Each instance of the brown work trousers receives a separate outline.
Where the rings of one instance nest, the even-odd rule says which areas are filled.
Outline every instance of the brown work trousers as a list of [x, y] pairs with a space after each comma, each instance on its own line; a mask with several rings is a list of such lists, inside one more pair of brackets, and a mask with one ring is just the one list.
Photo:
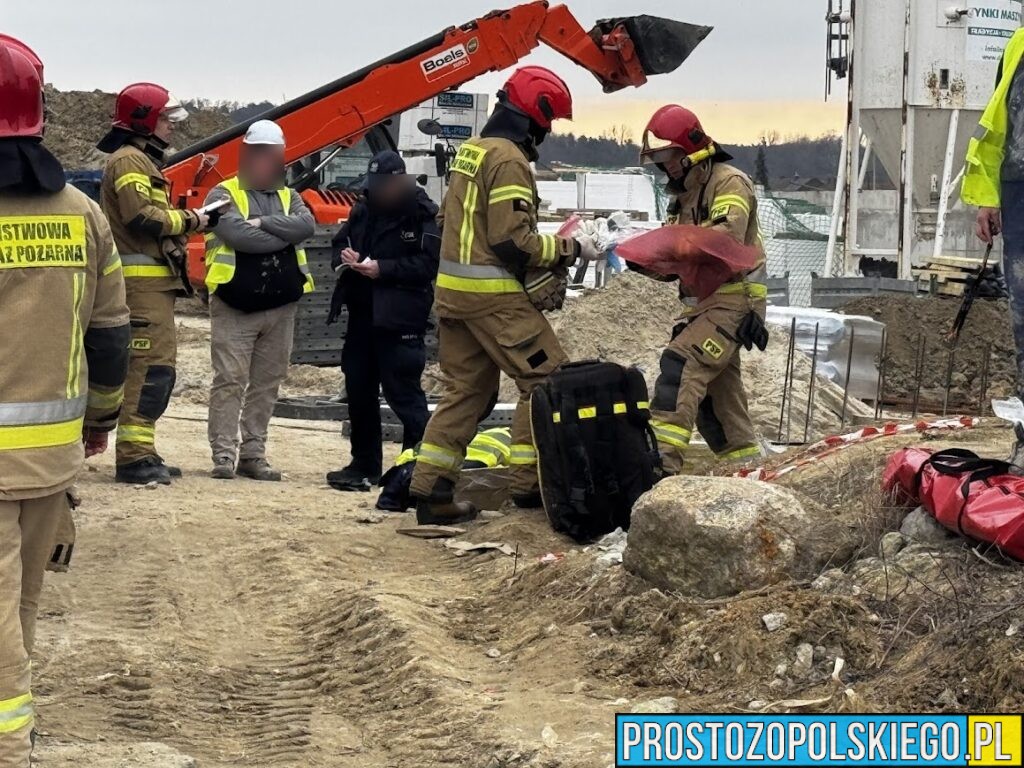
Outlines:
[[213, 294], [210, 304], [211, 328], [211, 357], [214, 374], [210, 397], [208, 424], [208, 437], [213, 458], [256, 459], [265, 457], [268, 428], [280, 387], [287, 374], [292, 350], [297, 303], [292, 303], [274, 309], [247, 313], [232, 308]]
[[439, 318], [439, 362], [447, 382], [442, 398], [428, 424], [420, 449], [411, 485], [412, 496], [428, 498], [439, 478], [457, 480], [466, 448], [477, 433], [477, 427], [499, 385], [499, 372], [503, 372], [514, 380], [519, 390], [519, 398], [511, 429], [510, 488], [513, 495], [528, 495], [538, 491], [537, 456], [532, 439], [529, 404], [531, 392], [568, 359], [546, 318], [523, 295], [523, 300], [482, 317], [467, 319]]
[[741, 371], [740, 345], [735, 338], [739, 325], [752, 309], [764, 316], [765, 303], [743, 297], [732, 307], [713, 307], [686, 320], [664, 352], [652, 402], [652, 425], [661, 451], [663, 465], [667, 472], [676, 473], [682, 470], [684, 456], [695, 426], [712, 451], [722, 459], [731, 460], [747, 459], [760, 454], [760, 448], [750, 416]]
[[28, 768], [31, 749], [30, 733], [34, 723], [31, 690], [30, 658], [34, 642], [38, 602], [46, 566], [52, 552], [58, 526], [69, 513], [66, 491], [57, 493], [38, 498], [15, 501], [0, 500], [0, 768]]
[[117, 431], [116, 463], [122, 466], [157, 454], [155, 442], [156, 423], [166, 410], [176, 380], [176, 335], [174, 313], [175, 291], [146, 290], [145, 278], [131, 278], [126, 281], [132, 338], [128, 376], [125, 383], [125, 395]]

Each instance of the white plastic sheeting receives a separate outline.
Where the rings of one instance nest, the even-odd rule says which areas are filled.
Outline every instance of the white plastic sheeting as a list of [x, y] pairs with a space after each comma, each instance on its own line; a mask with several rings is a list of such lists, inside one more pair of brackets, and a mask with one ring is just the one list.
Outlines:
[[789, 331], [796, 317], [796, 348], [809, 357], [813, 355], [816, 325], [818, 329], [817, 373], [841, 386], [845, 386], [851, 337], [853, 342], [852, 375], [850, 381], [850, 397], [872, 400], [877, 396], [878, 371], [877, 363], [880, 356], [882, 336], [885, 325], [869, 317], [845, 315], [826, 310], [806, 307], [786, 307], [768, 306], [767, 323], [774, 329]]

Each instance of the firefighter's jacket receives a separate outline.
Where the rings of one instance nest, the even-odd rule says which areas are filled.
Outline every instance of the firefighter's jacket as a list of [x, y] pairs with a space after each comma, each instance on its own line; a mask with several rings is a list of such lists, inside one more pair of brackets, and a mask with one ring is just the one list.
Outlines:
[[708, 167], [696, 169], [691, 173], [687, 189], [670, 204], [666, 224], [689, 224], [716, 229], [725, 232], [744, 245], [755, 247], [759, 253], [758, 262], [752, 270], [719, 288], [717, 292], [694, 307], [699, 312], [719, 306], [743, 306], [751, 299], [764, 300], [767, 296], [764, 247], [758, 221], [757, 200], [753, 184], [747, 175], [732, 166], [722, 163], [713, 163]]
[[510, 139], [490, 137], [471, 139], [462, 145], [452, 165], [451, 182], [440, 212], [442, 231], [441, 259], [436, 283], [435, 308], [440, 317], [470, 318], [486, 315], [498, 308], [528, 301], [522, 285], [527, 268], [552, 268], [570, 265], [579, 254], [575, 240], [551, 234], [539, 234], [537, 230], [537, 211], [539, 197], [531, 169], [524, 151]]
[[26, 195], [0, 194], [0, 313], [5, 331], [0, 336], [0, 487], [0, 500], [43, 497], [70, 486], [83, 461], [83, 427], [109, 431], [115, 426], [121, 405], [128, 361], [129, 321], [121, 263], [108, 225], [98, 205], [70, 185], [54, 195]]
[[109, 220], [115, 243], [121, 255], [125, 278], [131, 290], [175, 291], [183, 287], [180, 265], [165, 255], [174, 244], [182, 255], [187, 236], [199, 228], [198, 216], [192, 211], [173, 208], [170, 203], [168, 182], [152, 157], [134, 144], [128, 143], [111, 154], [106, 165], [101, 186], [101, 204]]

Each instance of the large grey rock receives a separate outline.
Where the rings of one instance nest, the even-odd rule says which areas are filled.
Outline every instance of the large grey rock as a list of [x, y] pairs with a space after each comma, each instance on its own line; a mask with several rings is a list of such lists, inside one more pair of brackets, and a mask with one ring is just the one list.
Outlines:
[[881, 539], [879, 546], [879, 550], [882, 557], [886, 560], [891, 560], [906, 546], [906, 541], [902, 533], [894, 531], [885, 534]]
[[755, 481], [720, 477], [683, 477], [665, 479], [636, 502], [623, 561], [626, 568], [658, 587], [706, 598], [725, 596], [792, 578], [814, 578], [831, 558], [847, 554], [853, 545], [848, 529], [833, 516], [783, 487]]
[[905, 537], [919, 543], [928, 544], [940, 544], [949, 540], [951, 534], [943, 527], [926, 511], [922, 507], [918, 507], [907, 515], [900, 528], [900, 533]]

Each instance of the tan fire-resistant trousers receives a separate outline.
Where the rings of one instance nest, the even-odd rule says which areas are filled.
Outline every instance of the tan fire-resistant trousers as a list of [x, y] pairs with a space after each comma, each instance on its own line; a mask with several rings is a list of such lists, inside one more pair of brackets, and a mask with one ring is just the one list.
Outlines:
[[176, 380], [176, 336], [174, 316], [175, 292], [145, 290], [145, 277], [126, 281], [132, 336], [129, 369], [125, 387], [125, 395], [117, 430], [116, 461], [119, 467], [157, 454], [155, 445], [156, 423], [166, 409]]
[[440, 318], [439, 323], [439, 363], [448, 380], [443, 396], [428, 424], [420, 449], [411, 485], [412, 495], [421, 498], [429, 497], [439, 477], [457, 480], [466, 448], [477, 432], [477, 426], [498, 387], [500, 370], [514, 380], [520, 394], [511, 429], [510, 488], [513, 495], [528, 495], [539, 491], [536, 450], [533, 444], [529, 413], [531, 392], [568, 359], [545, 316], [523, 297], [523, 301], [478, 318], [468, 319]]
[[46, 565], [52, 552], [56, 532], [61, 519], [68, 514], [68, 502], [65, 490], [45, 497], [16, 501], [0, 501], [0, 768], [28, 768], [31, 748], [30, 733], [34, 722], [31, 689], [30, 657], [35, 637], [35, 628], [39, 597]]
[[292, 349], [297, 303], [291, 303], [275, 309], [248, 313], [233, 309], [214, 295], [210, 303], [211, 327], [211, 356], [214, 374], [209, 404], [208, 435], [213, 458], [256, 459], [265, 457], [268, 428], [280, 387], [287, 374]]
[[671, 340], [661, 359], [661, 373], [656, 382], [651, 411], [652, 425], [660, 447], [664, 469], [675, 474], [682, 470], [684, 456], [695, 426], [714, 453], [725, 460], [740, 460], [759, 455], [760, 449], [748, 409], [748, 403], [741, 375], [740, 345], [734, 337], [739, 326], [752, 308], [764, 316], [764, 301], [735, 308], [725, 307], [712, 308], [696, 316]]

